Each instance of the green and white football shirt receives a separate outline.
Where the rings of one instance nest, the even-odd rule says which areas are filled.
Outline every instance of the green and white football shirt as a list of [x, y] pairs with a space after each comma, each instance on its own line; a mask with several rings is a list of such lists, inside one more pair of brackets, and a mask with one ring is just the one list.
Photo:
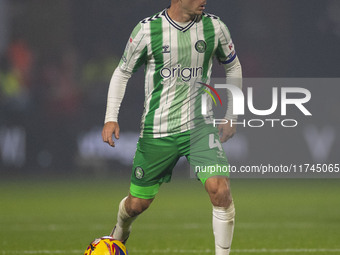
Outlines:
[[199, 82], [209, 83], [213, 57], [217, 56], [218, 60], [225, 64], [231, 63], [236, 57], [234, 48], [228, 28], [218, 17], [208, 14], [198, 16], [184, 27], [180, 26], [168, 16], [166, 9], [159, 13], [140, 22], [134, 29], [129, 39], [123, 56], [118, 67], [125, 72], [134, 73], [141, 65], [145, 64], [145, 102], [141, 125], [141, 137], [162, 137], [190, 130], [202, 119], [205, 123], [212, 120], [201, 115], [201, 100], [200, 93], [202, 86]]

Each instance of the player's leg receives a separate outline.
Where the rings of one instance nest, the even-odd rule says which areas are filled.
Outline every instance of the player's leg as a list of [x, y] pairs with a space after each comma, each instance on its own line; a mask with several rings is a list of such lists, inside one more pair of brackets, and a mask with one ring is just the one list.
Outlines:
[[131, 231], [131, 226], [133, 222], [137, 217], [140, 214], [148, 208], [153, 200], [154, 199], [144, 199], [135, 197], [130, 194], [127, 197], [123, 198], [119, 205], [119, 208], [117, 218], [117, 223], [114, 228], [111, 234], [112, 237], [125, 243], [128, 238]]
[[215, 251], [216, 255], [229, 255], [233, 236], [235, 217], [235, 210], [230, 189], [229, 181], [227, 177], [221, 177], [215, 176], [207, 179], [205, 183], [205, 187], [210, 197], [211, 202], [213, 206], [213, 230], [215, 238]]
[[129, 217], [135, 217], [137, 216], [146, 210], [150, 205], [154, 199], [155, 198], [147, 199], [146, 199], [135, 197], [130, 194], [129, 194], [126, 200], [125, 201], [125, 209], [127, 214], [131, 216]]
[[162, 138], [140, 138], [137, 147], [136, 153], [134, 159], [131, 177], [130, 190], [128, 197], [125, 197], [120, 203], [117, 218], [117, 223], [111, 234], [114, 238], [125, 242], [129, 236], [132, 224], [139, 214], [140, 214], [148, 208], [156, 195], [162, 183], [170, 181], [172, 170], [178, 159], [179, 158], [177, 150], [173, 142], [174, 138], [170, 137], [166, 137]]
[[229, 179], [227, 177], [219, 176], [213, 176], [209, 178], [208, 178], [205, 183], [205, 188], [209, 195], [212, 205], [217, 207], [221, 207], [228, 208], [232, 202], [232, 195], [231, 195]]
[[219, 140], [218, 130], [211, 126], [207, 125], [192, 131], [190, 145], [190, 154], [188, 157], [190, 163], [195, 171], [196, 176], [200, 179], [208, 193], [213, 207], [213, 230], [215, 238], [215, 245], [216, 255], [225, 255], [229, 254], [233, 235], [235, 211], [230, 190], [229, 181], [228, 161], [222, 146]]

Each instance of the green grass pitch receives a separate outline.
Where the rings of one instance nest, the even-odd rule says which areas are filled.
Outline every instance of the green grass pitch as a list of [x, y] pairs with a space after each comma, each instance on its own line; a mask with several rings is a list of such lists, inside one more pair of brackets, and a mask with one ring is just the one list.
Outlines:
[[[90, 180], [47, 181], [0, 181], [0, 254], [82, 254], [89, 242], [98, 237], [109, 234], [115, 221], [118, 202], [128, 191], [128, 180]], [[248, 180], [236, 179], [231, 182], [236, 209], [236, 225], [231, 254], [322, 254], [340, 254], [340, 180]], [[144, 214], [139, 217], [133, 226], [133, 231], [127, 245], [130, 254], [213, 254], [213, 236], [211, 226], [211, 207], [208, 197], [199, 181], [190, 179], [186, 180], [175, 179], [169, 184], [164, 184], [152, 205]]]

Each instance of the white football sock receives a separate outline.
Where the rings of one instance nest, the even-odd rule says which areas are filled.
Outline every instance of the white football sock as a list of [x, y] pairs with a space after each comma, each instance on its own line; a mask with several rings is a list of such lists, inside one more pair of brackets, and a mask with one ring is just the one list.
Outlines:
[[125, 241], [128, 238], [131, 231], [131, 227], [132, 223], [137, 217], [138, 216], [133, 217], [130, 217], [126, 211], [125, 206], [125, 202], [127, 198], [126, 196], [125, 198], [123, 198], [119, 205], [118, 215], [117, 216], [117, 223], [111, 234], [115, 240], [116, 239], [121, 241]]
[[229, 255], [233, 236], [235, 216], [235, 209], [232, 201], [228, 209], [220, 207], [213, 206], [213, 230], [215, 238], [215, 255]]

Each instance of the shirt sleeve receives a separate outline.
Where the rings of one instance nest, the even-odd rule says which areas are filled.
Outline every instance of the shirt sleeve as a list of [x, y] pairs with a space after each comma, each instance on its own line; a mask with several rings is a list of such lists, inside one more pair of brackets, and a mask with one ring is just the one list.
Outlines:
[[107, 99], [107, 104], [105, 118], [105, 123], [111, 121], [118, 122], [118, 117], [119, 111], [125, 92], [127, 83], [132, 74], [132, 73], [136, 72], [139, 67], [144, 64], [147, 59], [147, 48], [145, 43], [143, 30], [140, 22], [134, 29], [130, 36], [128, 41], [123, 55], [120, 61], [119, 65], [115, 70], [112, 76], [109, 87]]
[[119, 64], [119, 66], [122, 70], [127, 72], [132, 73], [136, 72], [140, 66], [144, 64], [147, 60], [147, 46], [145, 42], [145, 33], [143, 32], [143, 28], [141, 23], [139, 23], [134, 29], [126, 45], [126, 47], [123, 55]]
[[218, 46], [216, 50], [216, 55], [219, 62], [223, 64], [228, 64], [234, 61], [236, 57], [236, 54], [235, 47], [231, 38], [231, 36], [229, 30], [225, 24], [220, 20], [217, 21], [219, 21], [219, 25], [218, 42]]
[[[221, 20], [217, 20], [219, 21], [220, 28], [218, 36], [218, 46], [216, 52], [216, 56], [221, 64], [223, 64], [226, 72], [226, 83], [231, 84], [241, 89], [242, 89], [242, 68], [239, 60], [236, 53], [235, 47], [230, 34], [229, 30], [225, 24]], [[236, 121], [238, 117], [237, 115], [233, 114], [234, 103], [232, 93], [227, 89], [227, 96], [228, 100], [227, 109], [225, 116], [225, 119], [230, 120]]]
[[126, 86], [128, 81], [131, 76], [131, 73], [130, 73], [123, 71], [118, 67], [117, 67], [114, 72], [111, 79], [108, 92], [107, 99], [107, 104], [105, 118], [105, 122], [103, 123], [112, 122], [118, 122], [118, 115], [121, 104], [122, 101], [125, 94]]
[[[239, 60], [237, 56], [232, 62], [228, 64], [224, 64], [224, 66], [226, 73], [226, 82], [227, 84], [231, 84], [241, 89], [242, 89], [242, 68]], [[234, 104], [233, 97], [232, 93], [228, 90], [227, 91], [227, 96], [228, 100], [227, 109], [225, 116], [225, 119], [230, 120], [236, 121], [238, 117], [237, 115], [233, 114]]]

